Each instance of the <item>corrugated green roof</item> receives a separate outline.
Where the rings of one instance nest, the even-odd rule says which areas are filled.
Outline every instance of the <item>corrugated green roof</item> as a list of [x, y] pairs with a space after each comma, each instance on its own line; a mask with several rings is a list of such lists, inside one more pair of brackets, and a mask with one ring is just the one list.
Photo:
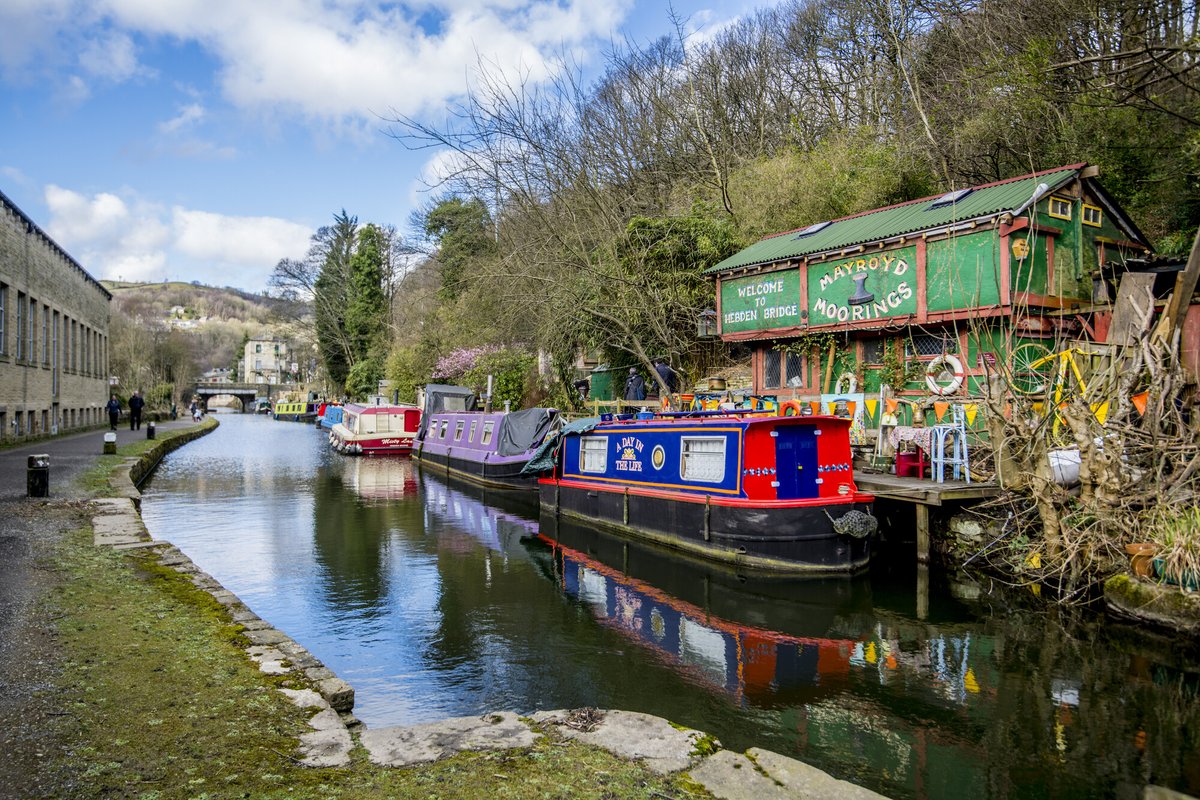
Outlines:
[[799, 230], [768, 236], [705, 271], [710, 274], [753, 265], [770, 263], [884, 240], [903, 235], [920, 232], [1017, 209], [1028, 201], [1039, 184], [1044, 183], [1052, 190], [1078, 175], [1083, 163], [976, 187], [958, 202], [935, 208], [929, 208], [941, 195], [916, 200], [839, 219], [811, 235], [798, 238]]

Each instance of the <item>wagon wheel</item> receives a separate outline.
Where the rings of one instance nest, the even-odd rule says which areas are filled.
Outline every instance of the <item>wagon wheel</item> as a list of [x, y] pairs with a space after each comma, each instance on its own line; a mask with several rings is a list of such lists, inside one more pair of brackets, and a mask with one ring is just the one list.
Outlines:
[[1010, 388], [1016, 393], [1024, 395], [1035, 395], [1043, 393], [1049, 384], [1053, 368], [1053, 360], [1048, 358], [1051, 354], [1050, 350], [1040, 343], [1028, 342], [1017, 347], [1011, 352], [1009, 382]]

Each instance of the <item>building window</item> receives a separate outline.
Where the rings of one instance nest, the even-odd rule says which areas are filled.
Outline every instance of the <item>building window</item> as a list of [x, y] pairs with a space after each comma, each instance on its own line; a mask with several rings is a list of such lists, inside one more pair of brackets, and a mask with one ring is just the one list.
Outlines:
[[932, 358], [948, 353], [953, 354], [959, 352], [959, 344], [957, 336], [950, 332], [937, 332], [914, 334], [906, 344], [905, 354], [907, 358]]
[[1082, 223], [1096, 227], [1100, 227], [1102, 223], [1102, 211], [1099, 207], [1087, 204], [1082, 204]]
[[6, 284], [0, 283], [0, 354], [7, 354], [7, 329], [6, 325], [7, 319], [6, 315], [8, 288]]
[[722, 483], [724, 476], [726, 441], [725, 437], [699, 437], [695, 438], [684, 438], [682, 442], [681, 476], [684, 480], [714, 483]]
[[494, 421], [485, 421], [484, 423], [482, 435], [481, 444], [486, 445], [490, 445], [492, 439], [494, 427]]
[[36, 325], [37, 309], [37, 301], [31, 297], [29, 298], [28, 319], [28, 329], [27, 333], [28, 345], [28, 360], [35, 363], [37, 359]]
[[17, 296], [16, 317], [15, 321], [16, 329], [16, 335], [15, 358], [21, 361], [25, 356], [25, 346], [24, 331], [25, 323], [24, 319], [25, 311], [25, 297], [24, 293], [18, 292]]
[[606, 470], [607, 446], [608, 436], [590, 436], [581, 438], [580, 455], [580, 471], [586, 473], [602, 473]]
[[48, 366], [50, 363], [50, 325], [51, 311], [49, 306], [43, 306], [42, 313], [42, 358], [43, 364]]
[[465, 420], [457, 420], [455, 428], [454, 441], [458, 442], [462, 439], [462, 434], [465, 428]]
[[468, 442], [473, 441], [474, 439], [478, 423], [478, 420], [472, 420], [468, 438]]
[[1048, 205], [1048, 212], [1051, 217], [1066, 220], [1071, 220], [1071, 210], [1072, 204], [1070, 200], [1057, 197], [1050, 197]]
[[863, 341], [863, 364], [873, 366], [882, 364], [887, 350], [888, 340], [880, 338], [868, 339]]
[[255, 353], [260, 353], [262, 352], [262, 348], [261, 344], [256, 344], [255, 347]]
[[764, 389], [800, 388], [804, 386], [804, 373], [805, 359], [801, 354], [790, 352], [777, 348], [763, 350], [763, 385]]

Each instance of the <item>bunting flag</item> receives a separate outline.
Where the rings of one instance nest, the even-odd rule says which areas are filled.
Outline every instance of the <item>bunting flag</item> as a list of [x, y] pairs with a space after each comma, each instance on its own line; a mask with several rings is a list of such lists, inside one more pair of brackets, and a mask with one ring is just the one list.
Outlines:
[[[819, 401], [811, 401], [810, 404], [813, 414], [822, 414], [822, 403]], [[828, 413], [832, 414], [832, 409]]]
[[1095, 404], [1092, 404], [1091, 409], [1097, 421], [1102, 425], [1105, 423], [1109, 411], [1110, 405], [1108, 401]]
[[973, 426], [978, 412], [978, 405], [973, 403], [969, 404], [964, 404], [965, 419], [969, 426]]
[[1148, 400], [1148, 392], [1142, 392], [1132, 396], [1131, 401], [1141, 416], [1145, 416]]
[[888, 414], [896, 414], [899, 406], [899, 400], [895, 398], [887, 398], [885, 401], [885, 407]]
[[849, 418], [853, 419], [855, 415], [855, 411], [857, 403], [856, 401], [846, 401], [847, 406], [849, 413]]
[[934, 402], [933, 406], [937, 422], [941, 423], [943, 420], [951, 404], [947, 402]]
[[878, 399], [867, 399], [864, 401], [868, 417], [872, 420], [875, 418], [878, 405]]

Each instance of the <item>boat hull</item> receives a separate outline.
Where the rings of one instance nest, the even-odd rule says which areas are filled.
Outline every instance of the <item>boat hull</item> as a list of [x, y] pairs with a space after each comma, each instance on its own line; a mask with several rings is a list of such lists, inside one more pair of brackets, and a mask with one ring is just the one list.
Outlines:
[[493, 452], [487, 460], [480, 460], [473, 451], [463, 456], [455, 455], [452, 449], [447, 452], [441, 452], [442, 448], [431, 447], [427, 444], [414, 450], [414, 457], [424, 464], [446, 473], [486, 486], [501, 488], [533, 491], [538, 488], [536, 477], [524, 476], [520, 474], [528, 459], [496, 457]]
[[765, 504], [739, 499], [626, 489], [595, 483], [547, 478], [539, 482], [540, 502], [546, 511], [586, 520], [637, 538], [745, 569], [781, 574], [795, 574], [819, 572], [853, 572], [868, 566], [870, 555], [870, 537], [856, 538], [835, 533], [832, 522], [851, 510], [869, 513], [870, 504], [858, 498], [832, 503], [823, 499]]

